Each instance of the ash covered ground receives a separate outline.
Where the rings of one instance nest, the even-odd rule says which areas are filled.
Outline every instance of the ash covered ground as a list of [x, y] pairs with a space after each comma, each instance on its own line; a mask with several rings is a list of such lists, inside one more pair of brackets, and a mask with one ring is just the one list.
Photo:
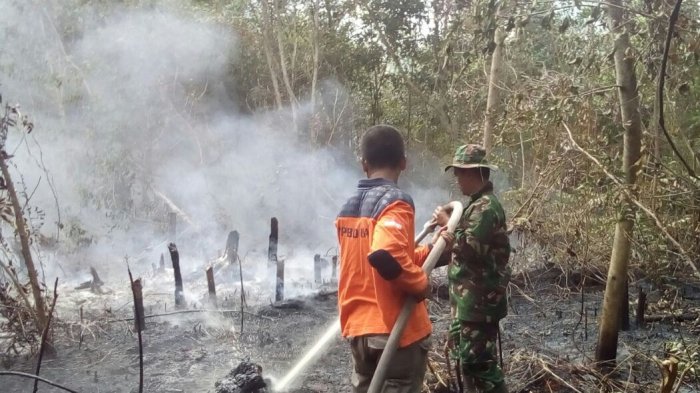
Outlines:
[[[576, 277], [567, 277], [558, 269], [537, 268], [517, 275], [511, 288], [511, 314], [502, 322], [504, 363], [511, 392], [589, 392], [619, 389], [634, 392], [657, 392], [661, 375], [652, 357], [664, 358], [668, 354], [665, 343], [682, 340], [692, 344], [698, 341], [698, 321], [682, 322], [665, 321], [652, 323], [620, 333], [619, 368], [608, 376], [599, 375], [590, 367], [594, 353], [602, 286], [594, 282], [584, 286], [583, 302]], [[213, 392], [215, 382], [225, 376], [242, 361], [249, 360], [262, 366], [263, 377], [275, 380], [283, 376], [336, 318], [336, 295], [307, 282], [292, 284], [308, 289], [286, 308], [277, 308], [270, 305], [268, 286], [260, 282], [246, 282], [247, 302], [241, 331], [240, 294], [231, 281], [218, 294], [219, 308], [234, 311], [223, 313], [191, 313], [149, 318], [144, 335], [145, 392]], [[123, 282], [107, 283], [103, 294], [59, 288], [58, 321], [54, 327], [57, 355], [44, 360], [41, 375], [82, 392], [137, 392], [139, 370], [138, 347], [132, 321], [114, 321], [131, 317], [131, 304]], [[347, 345], [338, 337], [295, 382], [289, 392], [350, 392], [351, 357]], [[435, 329], [433, 348], [425, 390], [436, 391], [441, 382], [450, 379], [444, 363], [443, 346], [449, 318], [449, 306], [438, 290], [430, 306]], [[171, 274], [167, 271], [150, 278], [156, 284], [149, 287], [147, 278], [144, 292], [146, 315], [174, 311], [173, 294], [167, 278], [158, 276]], [[205, 307], [206, 288], [202, 280], [186, 282], [189, 310]], [[674, 308], [697, 310], [700, 285], [685, 284], [687, 289], [676, 296]], [[33, 373], [35, 359], [5, 358], [5, 368]], [[28, 392], [33, 384], [27, 380], [5, 377], [3, 391]], [[650, 313], [664, 312], [664, 294], [652, 288], [650, 292]], [[687, 377], [679, 392], [699, 391], [697, 381]], [[444, 272], [437, 271], [433, 278], [436, 289], [444, 283]], [[41, 392], [60, 391], [42, 384]], [[81, 325], [78, 310], [82, 304], [84, 312]], [[582, 303], [587, 316], [580, 313]], [[111, 305], [123, 302], [120, 308]]]

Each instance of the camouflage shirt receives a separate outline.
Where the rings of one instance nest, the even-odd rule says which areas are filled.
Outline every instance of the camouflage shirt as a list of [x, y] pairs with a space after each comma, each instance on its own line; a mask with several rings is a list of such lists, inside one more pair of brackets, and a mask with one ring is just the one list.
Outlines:
[[510, 270], [508, 262], [511, 249], [506, 231], [505, 213], [500, 203], [493, 193], [493, 185], [489, 181], [480, 192], [474, 195], [465, 210], [455, 232], [456, 239], [453, 250], [453, 256], [448, 268], [452, 317], [458, 320], [491, 323], [502, 319], [507, 313], [506, 289], [510, 278]]

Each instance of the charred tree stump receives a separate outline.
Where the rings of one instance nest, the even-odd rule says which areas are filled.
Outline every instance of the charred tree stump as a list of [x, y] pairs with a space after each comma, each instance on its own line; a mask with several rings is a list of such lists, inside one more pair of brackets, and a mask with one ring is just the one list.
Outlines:
[[169, 239], [172, 243], [176, 241], [177, 231], [177, 214], [174, 212], [169, 212], [168, 215], [168, 231]]
[[332, 259], [332, 265], [331, 282], [335, 283], [336, 281], [337, 283], [337, 270], [338, 260], [338, 256], [333, 256]]
[[94, 292], [101, 293], [101, 287], [104, 283], [99, 277], [98, 273], [94, 267], [90, 267], [90, 271], [92, 278], [92, 280], [81, 283], [79, 286], [75, 287], [76, 290], [85, 289], [89, 289]]
[[643, 289], [644, 288], [639, 288], [639, 294], [636, 315], [636, 324], [638, 328], [644, 327], [645, 323], [646, 296], [646, 294]]
[[100, 278], [95, 268], [91, 266], [90, 270], [92, 277], [91, 290], [94, 292], [101, 293], [101, 287], [104, 283]]
[[321, 257], [319, 254], [315, 254], [317, 255], [314, 255], [314, 281], [317, 285], [322, 283], [321, 274], [321, 268], [322, 264]]
[[623, 301], [622, 299], [620, 314], [620, 328], [622, 331], [626, 331], [630, 330], [629, 305], [629, 294], [628, 281], [627, 277], [624, 286]]
[[284, 259], [278, 259], [277, 264], [276, 279], [276, 283], [275, 300], [278, 302], [284, 300]]
[[90, 269], [91, 274], [93, 279], [93, 284], [100, 286], [104, 284], [102, 280], [100, 278], [95, 268], [91, 266]]
[[232, 264], [238, 261], [239, 238], [240, 238], [238, 231], [231, 231], [228, 235], [226, 245], [226, 254], [228, 261]]
[[[275, 272], [278, 270], [278, 257], [277, 253], [278, 249], [278, 241], [279, 237], [278, 228], [278, 221], [276, 217], [271, 217], [271, 229], [269, 238], [268, 257], [268, 277], [272, 278], [276, 276]], [[277, 299], [277, 282], [275, 279], [275, 295]]]
[[159, 267], [159, 272], [165, 272], [165, 265], [164, 256], [162, 252], [160, 256]]
[[138, 332], [145, 330], [145, 315], [143, 303], [142, 286], [141, 280], [140, 278], [132, 282], [132, 288], [134, 300], [134, 314], [135, 330]]
[[206, 270], [206, 274], [208, 286], [209, 299], [210, 303], [216, 307], [217, 305], [217, 298], [214, 277], [213, 269], [214, 268], [210, 267]]
[[271, 219], [271, 230], [269, 238], [268, 259], [268, 270], [271, 272], [276, 269], [277, 262], [278, 240], [278, 222], [277, 218], [273, 217]]
[[240, 265], [238, 269], [235, 268], [237, 264], [240, 264], [240, 259], [238, 254], [239, 244], [239, 233], [236, 231], [230, 231], [227, 238], [225, 251], [227, 260], [229, 264], [229, 266], [233, 267], [233, 276], [235, 279], [237, 274], [242, 274], [242, 270]]
[[[138, 392], [143, 393], [144, 379], [143, 349], [143, 345], [142, 334], [141, 330], [137, 328], [137, 332], [139, 349], [139, 388]], [[137, 301], [136, 286], [131, 272], [127, 261], [127, 269], [131, 285], [132, 293], [134, 300], [134, 304], [135, 310], [138, 310]], [[140, 321], [140, 317], [136, 316], [135, 321], [139, 321]], [[141, 315], [143, 315], [143, 307], [141, 303]], [[139, 283], [139, 291], [140, 289], [140, 281]], [[174, 247], [174, 244], [170, 244]], [[176, 254], [177, 252], [176, 248], [175, 250]], [[142, 326], [146, 326], [143, 323]], [[139, 323], [137, 322], [137, 327]]]
[[176, 243], [171, 243], [167, 246], [171, 257], [172, 265], [174, 270], [175, 286], [175, 302], [176, 306], [180, 306], [184, 305], [184, 299], [183, 286], [179, 262], [179, 253], [175, 244]]

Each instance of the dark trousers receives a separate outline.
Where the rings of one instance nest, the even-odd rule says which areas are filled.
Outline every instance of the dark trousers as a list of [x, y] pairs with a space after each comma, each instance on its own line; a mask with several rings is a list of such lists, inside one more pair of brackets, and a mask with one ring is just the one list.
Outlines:
[[[428, 352], [430, 347], [430, 340], [427, 338], [405, 347], [398, 349], [388, 369], [387, 377], [381, 393], [421, 393], [424, 377], [426, 372]], [[382, 335], [380, 336], [367, 336], [355, 337], [350, 340], [354, 366], [352, 377], [353, 393], [366, 393], [368, 389], [387, 340], [388, 336]]]

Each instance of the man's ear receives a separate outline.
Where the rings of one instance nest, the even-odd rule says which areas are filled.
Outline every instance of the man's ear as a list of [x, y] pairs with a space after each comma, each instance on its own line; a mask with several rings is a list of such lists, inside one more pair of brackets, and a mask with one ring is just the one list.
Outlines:
[[365, 174], [369, 174], [369, 171], [370, 167], [366, 160], [363, 158], [362, 160], [361, 158], [361, 163], [363, 171]]
[[400, 166], [399, 167], [401, 171], [402, 171], [406, 170], [407, 166], [407, 161], [406, 157], [403, 157], [400, 162]]

